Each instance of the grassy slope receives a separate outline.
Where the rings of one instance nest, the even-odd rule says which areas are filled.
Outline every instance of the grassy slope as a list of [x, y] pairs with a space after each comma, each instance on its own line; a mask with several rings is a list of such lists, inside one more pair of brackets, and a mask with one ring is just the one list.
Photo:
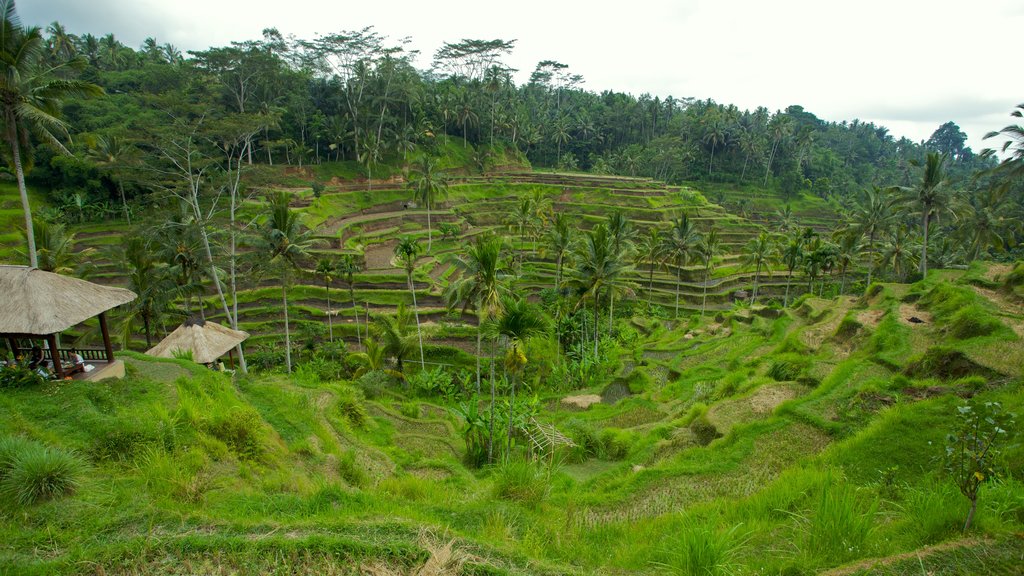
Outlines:
[[[62, 384], [0, 393], [0, 435], [24, 435], [53, 446], [77, 451], [89, 468], [76, 495], [26, 508], [3, 504], [0, 522], [0, 563], [22, 572], [92, 572], [183, 573], [198, 571], [353, 572], [357, 563], [394, 567], [421, 565], [449, 540], [481, 573], [633, 573], [681, 564], [683, 550], [703, 538], [734, 543], [729, 562], [737, 573], [810, 573], [851, 563], [836, 573], [915, 573], [906, 553], [941, 542], [953, 544], [925, 551], [921, 563], [945, 574], [1012, 573], [1016, 533], [1024, 529], [1024, 448], [1011, 447], [1001, 462], [1004, 479], [984, 487], [976, 527], [982, 543], [955, 543], [966, 502], [937, 471], [946, 429], [961, 395], [999, 402], [1022, 413], [1021, 365], [1000, 361], [1007, 351], [1024, 358], [1024, 347], [1016, 331], [1024, 316], [979, 296], [970, 283], [949, 283], [936, 274], [908, 290], [892, 285], [871, 298], [832, 301], [808, 298], [777, 320], [740, 310], [673, 329], [659, 321], [639, 322], [647, 377], [636, 396], [580, 412], [547, 396], [540, 418], [576, 436], [587, 427], [604, 439], [598, 455], [564, 454], [539, 501], [498, 498], [494, 492], [499, 473], [469, 472], [459, 461], [462, 448], [455, 421], [439, 406], [392, 391], [372, 401], [346, 383], [323, 383], [303, 372], [291, 379], [273, 375], [234, 382], [182, 361], [156, 361], [133, 355], [129, 379], [100, 385]], [[918, 357], [936, 348], [962, 352], [986, 379], [952, 377], [938, 365], [914, 372]], [[943, 303], [960, 298], [1001, 322], [989, 335], [956, 335], [957, 314]], [[700, 404], [709, 406], [706, 419], [725, 436], [701, 447], [690, 424]], [[931, 322], [908, 325], [898, 315], [907, 304]]]

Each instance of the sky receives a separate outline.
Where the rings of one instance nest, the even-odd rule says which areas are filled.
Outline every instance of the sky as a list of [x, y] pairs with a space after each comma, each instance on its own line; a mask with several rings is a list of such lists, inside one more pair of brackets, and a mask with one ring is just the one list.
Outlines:
[[429, 67], [432, 55], [444, 43], [468, 38], [517, 40], [516, 49], [504, 62], [519, 71], [516, 80], [523, 82], [539, 61], [552, 59], [569, 65], [569, 70], [584, 77], [584, 89], [707, 99], [749, 110], [763, 105], [773, 111], [797, 104], [827, 121], [860, 119], [889, 127], [891, 135], [926, 140], [938, 126], [952, 119], [964, 130], [974, 151], [999, 143], [982, 137], [1011, 123], [1010, 111], [1024, 100], [1024, 75], [1017, 73], [1017, 32], [1024, 28], [1024, 2], [1017, 0], [862, 0], [853, 3], [824, 0], [641, 0], [613, 3], [573, 0], [519, 0], [497, 3], [474, 0], [394, 0], [377, 2], [345, 0], [18, 0], [17, 10], [25, 24], [45, 26], [57, 19], [72, 33], [113, 34], [126, 45], [138, 48], [149, 35], [184, 51], [258, 38], [267, 26], [300, 38], [372, 26], [390, 39], [411, 38], [411, 47], [420, 51], [419, 68]]

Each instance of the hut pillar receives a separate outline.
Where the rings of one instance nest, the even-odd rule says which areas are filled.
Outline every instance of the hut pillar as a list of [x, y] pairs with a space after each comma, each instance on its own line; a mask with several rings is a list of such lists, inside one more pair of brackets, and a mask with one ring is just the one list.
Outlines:
[[8, 337], [7, 340], [12, 353], [12, 359], [16, 360], [19, 355], [20, 350], [18, 346], [16, 338], [12, 337]]
[[112, 363], [114, 360], [113, 350], [109, 334], [108, 324], [106, 318], [105, 312], [101, 312], [98, 317], [104, 344], [107, 363]]
[[50, 334], [45, 337], [48, 344], [49, 351], [54, 373], [58, 379], [63, 380], [65, 376], [59, 353], [56, 334]]

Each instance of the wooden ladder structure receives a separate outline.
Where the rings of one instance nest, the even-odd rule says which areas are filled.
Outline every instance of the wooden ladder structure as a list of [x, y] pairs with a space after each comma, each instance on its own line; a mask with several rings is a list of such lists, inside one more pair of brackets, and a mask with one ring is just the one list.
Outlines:
[[576, 444], [552, 425], [544, 424], [531, 417], [527, 423], [519, 430], [530, 444], [531, 454], [535, 454], [539, 457], [546, 456], [553, 462], [555, 452], [559, 447], [573, 448]]

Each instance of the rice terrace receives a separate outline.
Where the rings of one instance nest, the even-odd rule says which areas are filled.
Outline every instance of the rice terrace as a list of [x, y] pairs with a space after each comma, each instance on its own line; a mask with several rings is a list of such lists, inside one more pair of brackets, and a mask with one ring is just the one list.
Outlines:
[[1024, 148], [1023, 105], [1005, 109], [977, 152], [955, 121], [937, 122], [930, 138], [914, 141], [871, 121], [822, 119], [802, 107], [744, 109], [712, 100], [590, 90], [573, 67], [548, 59], [523, 75], [509, 65], [516, 40], [452, 40], [428, 56], [372, 27], [301, 38], [270, 27], [260, 36], [187, 51], [149, 37], [139, 47], [62, 24], [60, 13], [37, 27], [12, 0], [0, 0], [0, 105], [3, 133], [0, 202], [0, 574], [256, 574], [455, 575], [461, 574], [906, 575], [1024, 575]]

